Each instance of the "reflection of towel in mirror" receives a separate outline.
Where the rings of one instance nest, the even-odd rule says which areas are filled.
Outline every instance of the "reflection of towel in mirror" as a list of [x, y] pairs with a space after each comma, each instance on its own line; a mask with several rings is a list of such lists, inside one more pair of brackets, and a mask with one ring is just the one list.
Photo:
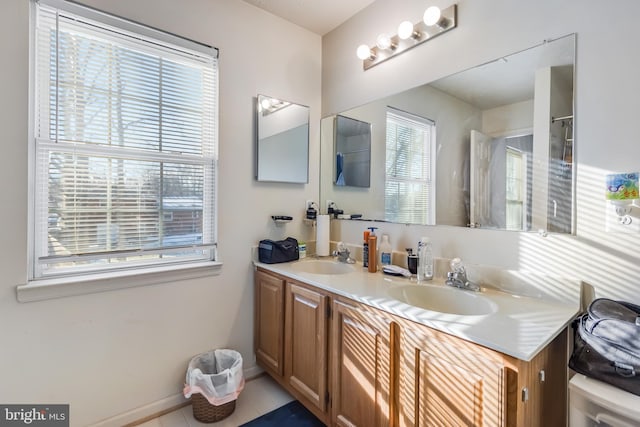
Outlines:
[[343, 153], [339, 152], [336, 155], [336, 185], [341, 186], [345, 186], [345, 183], [343, 171], [344, 161], [344, 157]]

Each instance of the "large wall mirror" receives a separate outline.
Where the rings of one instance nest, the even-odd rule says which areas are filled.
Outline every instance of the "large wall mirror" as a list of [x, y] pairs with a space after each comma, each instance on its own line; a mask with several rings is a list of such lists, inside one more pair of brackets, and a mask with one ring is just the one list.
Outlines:
[[361, 214], [363, 219], [415, 224], [431, 224], [522, 231], [574, 232], [574, 171], [573, 163], [574, 144], [573, 135], [575, 47], [575, 35], [571, 34], [500, 58], [496, 60], [338, 114], [371, 125], [371, 182], [368, 188], [337, 186], [334, 180], [335, 138], [335, 116], [324, 117], [321, 123], [321, 206], [326, 207], [328, 199], [347, 214]]
[[308, 183], [309, 133], [309, 107], [263, 95], [258, 95], [256, 99], [257, 125], [257, 142], [256, 177], [257, 181], [304, 183]]

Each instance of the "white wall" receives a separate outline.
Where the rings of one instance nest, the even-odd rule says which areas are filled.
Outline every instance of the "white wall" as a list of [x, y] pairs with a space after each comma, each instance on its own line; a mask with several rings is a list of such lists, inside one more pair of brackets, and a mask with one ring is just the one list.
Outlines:
[[512, 104], [497, 107], [482, 111], [482, 132], [491, 136], [516, 136], [523, 133], [528, 133], [532, 131], [533, 127], [534, 104], [533, 99]]
[[[178, 402], [188, 361], [194, 355], [212, 348], [230, 347], [241, 351], [247, 367], [253, 366], [253, 300], [251, 248], [261, 238], [283, 238], [289, 235], [308, 240], [310, 229], [301, 222], [305, 199], [317, 199], [321, 68], [321, 37], [309, 32], [240, 1], [216, 0], [140, 0], [134, 1], [86, 0], [89, 5], [220, 48], [220, 103], [219, 244], [224, 265], [220, 276], [30, 303], [17, 303], [15, 286], [26, 282], [27, 262], [27, 170], [29, 7], [28, 0], [6, 0], [0, 4], [0, 51], [5, 59], [0, 70], [0, 123], [3, 133], [3, 153], [0, 157], [1, 238], [0, 335], [2, 339], [0, 355], [0, 403], [71, 403], [71, 426], [85, 426], [158, 401], [159, 405], [145, 408], [152, 411], [165, 404]], [[256, 183], [254, 177], [253, 99], [259, 92], [311, 106], [310, 183], [306, 184]], [[292, 223], [277, 228], [270, 219], [271, 214], [288, 214], [296, 217]], [[110, 424], [123, 425], [128, 418], [118, 418]], [[132, 415], [145, 415], [144, 410]]]
[[[362, 43], [373, 44], [379, 32], [395, 33], [397, 24], [406, 18], [417, 22], [428, 4], [447, 7], [452, 1], [407, 0], [403, 2], [379, 0], [323, 38], [323, 116], [345, 110], [526, 48], [571, 33], [577, 33], [575, 126], [577, 186], [577, 236], [550, 235], [544, 239], [536, 234], [447, 227], [408, 227], [400, 225], [383, 225], [381, 232], [390, 232], [393, 247], [398, 250], [415, 245], [421, 235], [431, 235], [436, 256], [451, 257], [458, 256], [470, 263], [481, 263], [581, 278], [596, 288], [597, 295], [621, 298], [640, 303], [640, 295], [636, 290], [640, 281], [640, 239], [638, 234], [610, 234], [605, 232], [605, 174], [615, 172], [632, 172], [640, 170], [637, 118], [640, 107], [640, 82], [636, 71], [640, 63], [640, 52], [636, 47], [637, 35], [633, 29], [640, 14], [640, 2], [629, 0], [605, 3], [594, 0], [541, 1], [483, 0], [460, 0], [458, 4], [458, 28], [366, 71], [355, 55], [355, 48]], [[367, 224], [342, 221], [334, 225], [332, 239], [360, 243], [363, 230]], [[597, 22], [615, 23], [603, 26]]]
[[[28, 0], [5, 0], [0, 7], [1, 51], [5, 60], [0, 71], [0, 123], [3, 134], [3, 154], [0, 159], [1, 237], [0, 335], [3, 339], [0, 354], [0, 403], [71, 403], [72, 426], [87, 425], [166, 398], [165, 403], [178, 396], [189, 357], [213, 347], [232, 347], [242, 352], [246, 364], [252, 366], [252, 270], [249, 262], [251, 245], [264, 237], [311, 237], [311, 231], [301, 222], [303, 200], [318, 198], [318, 148], [321, 95], [324, 115], [342, 111], [574, 31], [578, 34], [576, 100], [577, 236], [551, 236], [448, 227], [384, 226], [397, 250], [414, 245], [422, 234], [431, 235], [437, 256], [459, 256], [471, 262], [581, 277], [597, 288], [598, 294], [640, 302], [635, 286], [640, 280], [639, 235], [605, 234], [604, 174], [640, 170], [636, 122], [640, 104], [640, 81], [636, 75], [640, 62], [635, 21], [640, 14], [640, 1], [620, 0], [614, 4], [592, 0], [553, 1], [467, 0], [459, 1], [459, 28], [365, 72], [353, 52], [360, 43], [373, 43], [379, 31], [395, 32], [396, 24], [405, 19], [418, 20], [429, 2], [422, 0], [379, 0], [320, 41], [319, 37], [236, 0], [141, 0], [133, 1], [85, 0], [92, 5], [220, 48], [220, 123], [219, 227], [221, 254], [225, 263], [221, 276], [26, 304], [16, 303], [15, 286], [26, 281], [27, 248]], [[306, 185], [256, 183], [253, 178], [253, 98], [261, 92], [311, 106], [310, 182]], [[365, 223], [353, 224], [342, 221], [334, 226], [332, 238], [359, 243]], [[269, 214], [293, 214], [295, 222], [277, 228], [269, 218]], [[450, 3], [439, 0], [432, 2], [444, 7]]]

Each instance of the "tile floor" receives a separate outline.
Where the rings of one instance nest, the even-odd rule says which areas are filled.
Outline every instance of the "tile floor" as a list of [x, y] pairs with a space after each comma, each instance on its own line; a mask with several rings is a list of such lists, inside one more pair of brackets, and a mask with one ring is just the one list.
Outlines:
[[267, 375], [263, 375], [246, 382], [245, 387], [237, 399], [235, 411], [228, 417], [216, 423], [201, 423], [193, 417], [192, 407], [189, 405], [172, 412], [139, 425], [139, 427], [191, 427], [200, 426], [223, 427], [236, 427], [273, 410], [293, 400], [292, 396]]

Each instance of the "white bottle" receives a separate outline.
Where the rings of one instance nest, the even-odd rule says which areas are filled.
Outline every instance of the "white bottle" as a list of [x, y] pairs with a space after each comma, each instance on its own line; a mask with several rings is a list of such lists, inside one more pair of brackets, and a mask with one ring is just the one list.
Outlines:
[[420, 281], [427, 281], [433, 279], [433, 256], [432, 247], [430, 239], [426, 237], [422, 237], [418, 245], [418, 258], [417, 279], [420, 283]]
[[389, 236], [383, 233], [381, 242], [379, 246], [380, 258], [380, 264], [382, 267], [386, 265], [392, 265], [392, 249], [391, 245], [389, 241]]

